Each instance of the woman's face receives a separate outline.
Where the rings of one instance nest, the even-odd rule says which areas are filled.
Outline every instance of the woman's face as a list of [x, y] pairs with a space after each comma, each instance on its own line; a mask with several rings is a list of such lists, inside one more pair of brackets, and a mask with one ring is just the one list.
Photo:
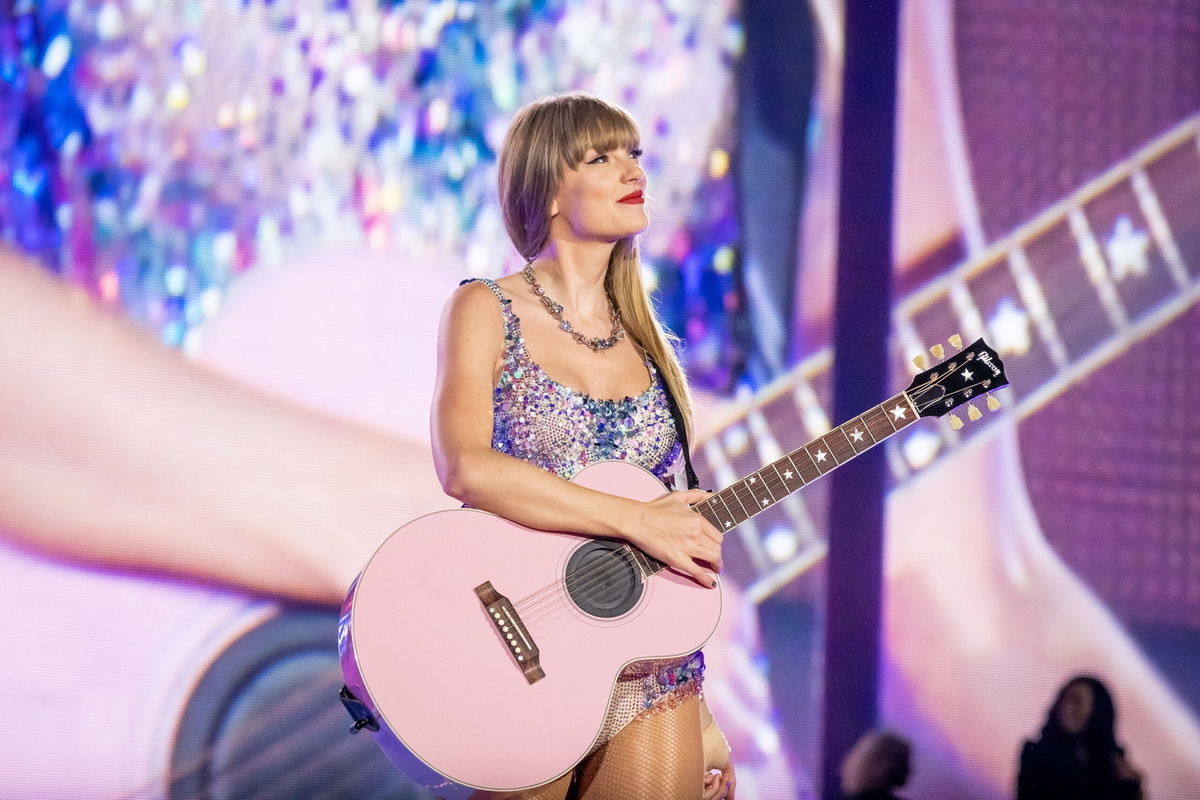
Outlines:
[[1069, 734], [1079, 734], [1084, 730], [1092, 714], [1094, 706], [1094, 697], [1092, 689], [1086, 683], [1072, 683], [1067, 687], [1057, 707], [1057, 715], [1060, 726]]
[[647, 181], [646, 175], [639, 162], [642, 150], [618, 148], [603, 152], [589, 148], [580, 163], [563, 171], [558, 193], [551, 205], [551, 237], [573, 241], [596, 241], [611, 242], [644, 231], [648, 224], [644, 193]]

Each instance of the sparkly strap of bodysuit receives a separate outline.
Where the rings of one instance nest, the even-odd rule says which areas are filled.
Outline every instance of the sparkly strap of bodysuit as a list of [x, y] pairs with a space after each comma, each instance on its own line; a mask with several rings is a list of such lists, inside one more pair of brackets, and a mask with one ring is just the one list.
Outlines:
[[[500, 287], [490, 279], [478, 279], [494, 293], [500, 303], [504, 333], [503, 362], [494, 392], [492, 449], [523, 459], [568, 480], [589, 464], [606, 460], [623, 460], [639, 465], [665, 481], [673, 474], [682, 453], [661, 378], [648, 361], [649, 387], [639, 396], [620, 399], [597, 399], [556, 382], [531, 358], [521, 332], [520, 321]], [[679, 659], [637, 662], [626, 668], [618, 679], [598, 745], [603, 743], [640, 714], [674, 705], [700, 692], [704, 665], [701, 652]]]

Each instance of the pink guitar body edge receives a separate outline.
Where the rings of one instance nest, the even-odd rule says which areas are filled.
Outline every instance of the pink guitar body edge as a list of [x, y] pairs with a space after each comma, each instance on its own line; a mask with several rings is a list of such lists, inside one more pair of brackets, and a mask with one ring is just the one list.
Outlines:
[[[374, 735], [386, 755], [408, 776], [449, 800], [468, 797], [474, 788], [508, 792], [540, 785], [565, 773], [588, 754], [599, 734], [617, 675], [633, 661], [690, 655], [712, 635], [721, 614], [721, 590], [708, 589], [669, 569], [645, 578], [630, 558], [591, 549], [609, 540], [532, 530], [481, 510], [455, 509], [422, 516], [394, 532], [375, 553], [347, 595], [339, 626], [339, 649], [346, 686], [371, 711], [381, 728]], [[655, 476], [635, 465], [613, 461], [590, 465], [573, 479], [581, 485], [637, 500], [652, 500], [667, 491]], [[487, 582], [514, 605], [523, 629], [518, 633], [495, 602], [491, 613], [475, 590]], [[532, 638], [544, 676], [531, 682], [514, 652], [522, 633]], [[592, 612], [585, 611], [599, 582], [589, 580], [600, 569], [615, 569], [615, 589], [597, 596]], [[572, 595], [562, 585], [571, 557], [593, 559], [571, 567], [581, 571]], [[558, 590], [526, 599], [553, 584]]]

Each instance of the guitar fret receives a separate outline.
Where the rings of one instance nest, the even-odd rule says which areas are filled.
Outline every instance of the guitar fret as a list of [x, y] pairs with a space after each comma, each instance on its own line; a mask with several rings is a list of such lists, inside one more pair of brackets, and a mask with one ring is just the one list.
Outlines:
[[632, 557], [642, 574], [647, 577], [656, 574], [657, 570], [654, 569], [651, 563], [650, 557], [638, 548], [630, 545], [630, 552]]
[[1064, 370], [1070, 360], [1064, 343], [1058, 331], [1040, 284], [1034, 276], [1027, 256], [1023, 248], [1014, 245], [1009, 253], [1007, 263], [1020, 297], [1027, 308], [1042, 341], [1046, 347], [1052, 361], [1059, 370]]
[[703, 516], [710, 524], [721, 530], [723, 526], [716, 511], [710, 507], [707, 500], [696, 504], [692, 508]]
[[723, 492], [715, 492], [706, 503], [719, 503], [723, 513], [723, 517], [716, 526], [720, 529], [725, 530], [732, 528], [739, 522], [726, 503], [723, 496]]
[[865, 413], [862, 418], [866, 419], [868, 429], [876, 442], [886, 438], [896, 431], [895, 426], [891, 424], [890, 416], [880, 405]]
[[[911, 405], [902, 393], [893, 398], [886, 403], [887, 408], [878, 407], [882, 410], [890, 428], [889, 435], [905, 427], [914, 420], [909, 418], [913, 411]], [[899, 425], [895, 423], [903, 421], [904, 424]]]
[[783, 477], [778, 468], [778, 462], [773, 462], [768, 465], [773, 471], [780, 487], [781, 488], [780, 497], [785, 497], [793, 491], [791, 487], [788, 486], [787, 482]]
[[829, 457], [828, 452], [823, 448], [819, 447], [815, 453], [811, 450], [812, 444], [819, 444], [821, 440], [819, 438], [814, 442], [806, 445], [803, 449], [808, 455], [820, 475], [823, 475], [837, 465]]
[[775, 499], [757, 471], [749, 475], [745, 480], [748, 489], [752, 500], [754, 509], [752, 515], [774, 504]]
[[[807, 484], [789, 454], [776, 461], [772, 465], [780, 476], [784, 486], [789, 494]], [[785, 468], [781, 474], [779, 471], [779, 465], [786, 461]], [[794, 481], [795, 485], [791, 485]]]
[[875, 443], [873, 434], [869, 440], [865, 437], [870, 434], [869, 427], [864, 431], [865, 424], [861, 416], [848, 423], [842, 425], [838, 428], [855, 454], [863, 452]]
[[837, 464], [840, 465], [850, 460], [857, 454], [841, 426], [839, 426], [822, 438], [828, 446]]
[[823, 450], [827, 450], [834, 463], [835, 466], [839, 466], [847, 459], [838, 459], [838, 445], [841, 443], [831, 443], [828, 438], [832, 433], [818, 438]]
[[805, 447], [801, 447], [792, 453], [792, 457], [802, 455], [806, 458], [796, 465], [794, 457], [792, 462], [795, 464], [805, 483], [810, 483], [821, 477], [822, 473], [815, 463]]
[[766, 499], [756, 494], [756, 499], [761, 507], [764, 508], [774, 504], [778, 499], [772, 491], [768, 481], [762, 470], [752, 473], [753, 477], [751, 483], [756, 486], [759, 486], [766, 490], [767, 495]]
[[1088, 277], [1099, 297], [1114, 330], [1121, 331], [1128, 326], [1128, 315], [1108, 273], [1108, 268], [1100, 247], [1083, 212], [1078, 208], [1074, 208], [1067, 214], [1071, 232], [1075, 237], [1079, 253], [1079, 258], [1086, 271]]
[[771, 470], [771, 465], [769, 464], [760, 469], [758, 472], [764, 487], [771, 496], [772, 500], [772, 504], [787, 495], [786, 488], [781, 482], [777, 474]]
[[1179, 287], [1187, 286], [1189, 279], [1185, 264], [1169, 225], [1159, 203], [1158, 198], [1145, 172], [1139, 168], [1132, 173], [1131, 182], [1140, 207], [1172, 278]]
[[743, 481], [737, 481], [722, 491], [731, 495], [741, 510], [741, 519], [736, 521], [741, 522], [750, 518], [753, 514], [748, 511], [747, 507], [740, 494], [739, 488], [744, 489], [746, 488]]

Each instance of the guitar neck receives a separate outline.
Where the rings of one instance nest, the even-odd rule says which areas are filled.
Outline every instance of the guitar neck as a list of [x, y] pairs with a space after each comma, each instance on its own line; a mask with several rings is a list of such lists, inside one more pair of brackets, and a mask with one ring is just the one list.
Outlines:
[[902, 392], [732, 484], [693, 507], [718, 529], [728, 530], [771, 507], [795, 491], [815, 481], [916, 421], [918, 414], [907, 394]]

